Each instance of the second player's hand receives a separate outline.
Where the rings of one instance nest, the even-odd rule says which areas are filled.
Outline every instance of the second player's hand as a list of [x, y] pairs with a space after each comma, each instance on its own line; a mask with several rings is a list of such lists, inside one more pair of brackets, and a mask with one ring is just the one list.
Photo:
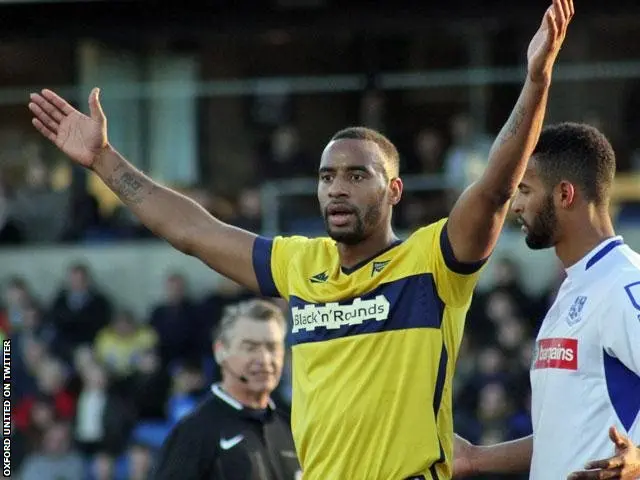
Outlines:
[[107, 133], [107, 121], [99, 101], [99, 90], [94, 88], [89, 97], [90, 117], [83, 114], [74, 108], [64, 99], [52, 91], [46, 89], [39, 93], [31, 93], [29, 107], [34, 117], [32, 123], [38, 131], [52, 142], [73, 160], [84, 167], [91, 168], [95, 160], [108, 144]]
[[537, 82], [550, 82], [552, 71], [555, 60], [565, 39], [567, 28], [574, 14], [573, 0], [553, 0], [552, 4], [546, 11], [540, 27], [529, 44], [527, 55], [528, 61], [528, 73], [532, 81]]
[[609, 436], [611, 440], [615, 445], [615, 456], [605, 459], [592, 461], [588, 463], [583, 471], [574, 472], [568, 476], [568, 480], [598, 480], [605, 479], [628, 480], [636, 480], [640, 479], [640, 447], [636, 446], [629, 438], [619, 433], [615, 427], [611, 427], [609, 431]]
[[477, 473], [474, 463], [474, 458], [476, 447], [471, 443], [465, 439], [456, 435], [454, 442], [453, 473], [453, 478], [456, 479], [468, 477]]

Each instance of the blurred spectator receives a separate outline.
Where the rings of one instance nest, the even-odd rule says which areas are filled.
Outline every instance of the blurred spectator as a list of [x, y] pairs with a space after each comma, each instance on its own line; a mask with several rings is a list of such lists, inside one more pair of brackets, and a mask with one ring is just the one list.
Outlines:
[[236, 226], [252, 232], [259, 232], [262, 227], [262, 214], [261, 193], [259, 189], [255, 188], [247, 188], [240, 192], [237, 202], [237, 212], [236, 217], [231, 220], [231, 223]]
[[76, 347], [80, 345], [92, 343], [98, 331], [107, 325], [111, 316], [111, 305], [107, 299], [93, 283], [87, 266], [82, 264], [74, 264], [68, 271], [67, 287], [61, 290], [54, 301], [50, 316], [52, 322], [60, 337], [60, 341], [56, 343], [58, 351], [66, 360], [71, 361], [72, 354]]
[[20, 277], [12, 277], [9, 281], [4, 292], [4, 306], [2, 314], [2, 329], [5, 331], [19, 330], [22, 326], [25, 310], [33, 301], [26, 282]]
[[153, 464], [153, 449], [141, 445], [133, 445], [129, 451], [129, 461], [130, 463], [128, 480], [148, 480]]
[[155, 306], [151, 314], [149, 322], [157, 334], [160, 355], [164, 365], [168, 365], [174, 361], [183, 359], [197, 352], [200, 341], [200, 326], [196, 308], [193, 301], [188, 297], [185, 277], [177, 273], [171, 273], [165, 281], [165, 295], [161, 303]]
[[374, 87], [369, 87], [364, 93], [360, 101], [360, 124], [367, 127], [383, 132], [386, 130], [385, 125], [386, 102], [384, 92]]
[[65, 242], [84, 242], [112, 240], [116, 238], [116, 234], [110, 227], [107, 221], [102, 216], [97, 198], [84, 190], [79, 188], [73, 190], [70, 197], [69, 208], [67, 214], [67, 221], [62, 235], [61, 240]]
[[259, 163], [260, 173], [259, 179], [283, 179], [295, 177], [306, 177], [313, 175], [312, 166], [312, 157], [303, 150], [300, 137], [297, 128], [292, 125], [282, 125], [275, 129], [271, 136], [269, 145], [261, 156]]
[[169, 425], [173, 426], [184, 416], [192, 411], [208, 392], [208, 386], [204, 374], [201, 363], [197, 361], [185, 361], [176, 368], [173, 378], [172, 391], [168, 400], [167, 409]]
[[482, 132], [477, 131], [475, 124], [469, 114], [465, 113], [453, 116], [450, 125], [452, 144], [446, 153], [445, 162], [445, 173], [450, 191], [451, 201], [455, 200], [465, 188], [475, 181], [483, 172], [488, 160], [492, 143], [492, 139]]
[[[97, 363], [93, 363], [85, 368], [81, 374], [83, 382], [77, 405], [77, 414], [75, 422], [75, 437], [76, 443], [82, 453], [89, 456], [98, 454], [101, 471], [110, 472], [113, 468], [113, 463], [119, 454], [124, 451], [134, 420], [134, 413], [131, 406], [110, 389], [106, 370]], [[102, 476], [109, 478], [109, 473]]]
[[14, 402], [18, 402], [25, 397], [37, 393], [36, 375], [41, 366], [48, 358], [48, 351], [46, 343], [42, 340], [36, 337], [27, 335], [17, 339], [13, 347], [16, 354], [13, 358], [12, 383], [12, 398]]
[[41, 448], [26, 458], [19, 474], [21, 480], [71, 479], [76, 480], [83, 479], [85, 475], [84, 465], [81, 457], [71, 446], [70, 429], [67, 423], [57, 422], [47, 429], [43, 439]]
[[504, 384], [499, 382], [492, 382], [487, 384], [480, 390], [477, 414], [478, 421], [480, 422], [483, 433], [481, 437], [480, 443], [486, 445], [495, 440], [496, 435], [499, 437], [498, 442], [504, 441], [505, 433], [507, 429], [507, 422], [511, 412], [511, 407]]
[[145, 352], [157, 346], [158, 338], [154, 330], [147, 325], [137, 323], [130, 311], [119, 311], [114, 317], [111, 323], [99, 331], [95, 343], [95, 348], [97, 359], [108, 368], [109, 372], [117, 377], [126, 377], [133, 372], [137, 359]]
[[26, 239], [29, 243], [52, 243], [60, 240], [67, 218], [69, 195], [65, 190], [57, 191], [52, 188], [50, 171], [37, 152], [33, 152], [27, 163], [26, 181], [24, 185], [18, 189], [15, 197], [12, 202], [12, 208], [16, 219], [24, 232]]
[[36, 379], [37, 392], [26, 396], [15, 405], [14, 416], [14, 420], [17, 428], [24, 432], [28, 432], [33, 426], [33, 409], [43, 397], [49, 398], [54, 406], [56, 418], [64, 420], [71, 420], [75, 412], [75, 399], [67, 387], [67, 372], [63, 363], [59, 360], [55, 358], [44, 358], [37, 364], [37, 368], [35, 372]]
[[0, 170], [0, 246], [7, 245], [18, 245], [24, 242], [24, 234], [15, 218], [14, 212], [11, 206], [11, 200], [7, 186], [6, 186], [2, 172]]
[[508, 257], [502, 257], [497, 260], [494, 266], [493, 275], [493, 292], [502, 292], [508, 295], [513, 301], [516, 312], [515, 313], [520, 316], [524, 316], [531, 313], [535, 307], [535, 303], [525, 291], [522, 282], [521, 274], [518, 264]]
[[413, 150], [405, 159], [406, 163], [403, 169], [403, 173], [418, 174], [436, 174], [441, 172], [443, 168], [444, 140], [438, 131], [432, 128], [427, 127], [419, 131], [414, 140]]
[[160, 358], [154, 350], [147, 350], [138, 357], [135, 363], [135, 370], [126, 383], [126, 390], [133, 403], [136, 413], [138, 421], [164, 421], [166, 414], [166, 403], [171, 386], [171, 382], [167, 368], [161, 364]]
[[[204, 298], [199, 307], [199, 312], [201, 331], [199, 337], [200, 341], [199, 348], [199, 355], [211, 356], [211, 334], [217, 323], [221, 317], [224, 310], [228, 305], [252, 298], [255, 295], [240, 285], [225, 277], [219, 279], [215, 290]], [[219, 375], [214, 380], [219, 379]]]

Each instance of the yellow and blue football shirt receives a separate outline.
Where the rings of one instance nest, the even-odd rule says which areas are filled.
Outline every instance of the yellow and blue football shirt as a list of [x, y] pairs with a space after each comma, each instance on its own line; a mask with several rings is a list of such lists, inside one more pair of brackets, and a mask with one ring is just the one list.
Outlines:
[[482, 264], [462, 264], [456, 261], [446, 231], [446, 219], [418, 229], [405, 241], [395, 243], [375, 257], [350, 269], [342, 268], [336, 243], [329, 238], [279, 237], [272, 239], [259, 236], [254, 245], [253, 262], [262, 293], [267, 296], [281, 296], [289, 301], [292, 319], [292, 368], [293, 372], [292, 429], [305, 480], [394, 480], [415, 479], [442, 480], [450, 478], [453, 444], [452, 379], [467, 312]]

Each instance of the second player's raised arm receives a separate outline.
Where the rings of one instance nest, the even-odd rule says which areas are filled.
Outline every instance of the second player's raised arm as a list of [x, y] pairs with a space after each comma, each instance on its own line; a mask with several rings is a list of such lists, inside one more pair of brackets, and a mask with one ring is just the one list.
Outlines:
[[116, 151], [107, 146], [91, 168], [152, 232], [163, 238], [180, 251], [199, 258], [213, 269], [254, 291], [259, 291], [258, 282], [253, 264], [253, 252], [256, 235], [225, 223], [215, 218], [196, 202], [181, 194], [157, 183], [134, 167]]
[[492, 146], [487, 167], [480, 179], [463, 192], [451, 212], [447, 226], [447, 232], [452, 249], [457, 261], [465, 263], [474, 263], [486, 259], [493, 251], [507, 214], [509, 202], [524, 174], [528, 160], [534, 149], [542, 129], [546, 108], [553, 64], [563, 41], [569, 21], [573, 15], [573, 0], [555, 0], [545, 14], [542, 24], [529, 45], [528, 56], [528, 73], [523, 89], [511, 114]]

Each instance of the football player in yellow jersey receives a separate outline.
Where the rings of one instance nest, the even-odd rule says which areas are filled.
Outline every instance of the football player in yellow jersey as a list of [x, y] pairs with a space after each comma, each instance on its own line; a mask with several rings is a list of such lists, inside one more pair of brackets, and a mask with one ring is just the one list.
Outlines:
[[[391, 229], [392, 210], [403, 194], [398, 169], [398, 154], [392, 143], [381, 134], [365, 128], [350, 128], [337, 133], [326, 146], [320, 162], [318, 196], [328, 233], [328, 238], [287, 237], [264, 238], [218, 221], [193, 201], [157, 183], [133, 167], [108, 143], [106, 119], [95, 88], [89, 96], [90, 117], [82, 114], [49, 89], [32, 95], [29, 105], [35, 127], [77, 163], [95, 172], [150, 229], [184, 253], [196, 256], [218, 272], [262, 294], [287, 298], [291, 306], [293, 339], [293, 385], [292, 428], [305, 480], [357, 480], [450, 479], [454, 436], [451, 403], [451, 382], [466, 315], [480, 268], [493, 251], [511, 200], [541, 131], [554, 64], [573, 13], [572, 0], [553, 0], [528, 48], [528, 73], [517, 105], [494, 143], [484, 175], [461, 195], [448, 218], [422, 228], [402, 242]], [[248, 370], [236, 373], [239, 388], [259, 392], [265, 372]], [[224, 355], [269, 355], [268, 345], [253, 346], [250, 351], [239, 349]]]

